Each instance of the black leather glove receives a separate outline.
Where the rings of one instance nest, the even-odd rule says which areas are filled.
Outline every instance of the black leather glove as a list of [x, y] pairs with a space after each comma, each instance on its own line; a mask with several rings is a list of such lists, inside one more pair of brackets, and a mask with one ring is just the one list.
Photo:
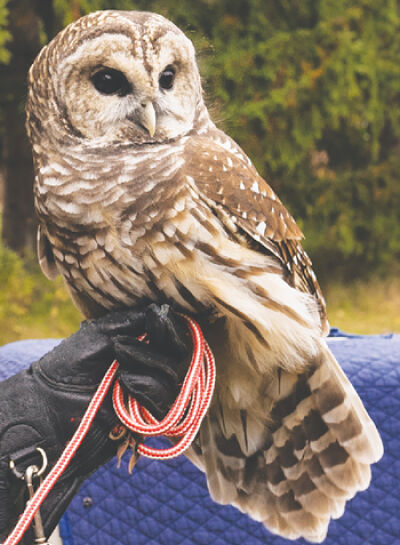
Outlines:
[[[24, 475], [26, 468], [32, 464], [41, 465], [41, 457], [36, 447], [42, 447], [48, 456], [50, 470], [78, 426], [96, 388], [114, 358], [119, 362], [120, 382], [139, 402], [159, 418], [164, 416], [176, 398], [190, 361], [192, 346], [185, 321], [166, 306], [151, 305], [144, 310], [115, 311], [95, 320], [83, 322], [79, 331], [64, 341], [28, 369], [0, 383], [0, 543], [4, 540], [13, 527], [26, 502], [26, 485], [18, 476]], [[41, 510], [46, 536], [50, 534], [85, 478], [115, 455], [119, 442], [109, 439], [109, 433], [119, 422], [113, 411], [110, 391], [81, 446], [64, 473], [43, 504]], [[34, 542], [31, 529], [23, 540], [26, 545]], [[148, 336], [148, 344], [135, 339], [145, 331]], [[14, 471], [10, 471], [10, 459], [15, 463]]]

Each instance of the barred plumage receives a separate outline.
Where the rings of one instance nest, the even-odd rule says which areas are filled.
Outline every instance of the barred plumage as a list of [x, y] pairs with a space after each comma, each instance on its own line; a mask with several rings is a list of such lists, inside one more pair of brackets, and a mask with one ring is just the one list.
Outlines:
[[204, 103], [193, 46], [178, 28], [163, 18], [151, 13], [106, 11], [94, 13], [70, 25], [42, 50], [30, 71], [26, 126], [32, 143], [36, 174], [35, 201], [39, 218], [38, 249], [42, 269], [49, 278], [62, 274], [77, 306], [90, 318], [111, 309], [150, 301], [167, 302], [199, 319], [217, 358], [217, 388], [210, 411], [188, 456], [206, 473], [212, 498], [221, 503], [231, 503], [263, 523], [272, 531], [291, 539], [303, 536], [314, 543], [324, 539], [330, 518], [341, 516], [346, 501], [370, 483], [370, 465], [382, 456], [382, 444], [375, 426], [323, 340], [327, 327], [325, 304], [309, 260], [301, 246], [302, 233], [277, 196], [257, 172], [242, 149], [212, 123]]

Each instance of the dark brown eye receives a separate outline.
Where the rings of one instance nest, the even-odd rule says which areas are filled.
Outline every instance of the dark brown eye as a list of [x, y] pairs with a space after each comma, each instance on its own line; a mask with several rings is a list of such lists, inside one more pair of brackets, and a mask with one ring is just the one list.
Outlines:
[[104, 68], [95, 73], [92, 77], [91, 80], [95, 88], [102, 94], [109, 95], [117, 94], [119, 96], [126, 96], [131, 90], [131, 86], [123, 73], [117, 70], [109, 68]]
[[160, 76], [159, 80], [159, 84], [162, 89], [168, 90], [172, 88], [174, 82], [175, 74], [175, 69], [171, 66], [167, 66], [163, 71]]

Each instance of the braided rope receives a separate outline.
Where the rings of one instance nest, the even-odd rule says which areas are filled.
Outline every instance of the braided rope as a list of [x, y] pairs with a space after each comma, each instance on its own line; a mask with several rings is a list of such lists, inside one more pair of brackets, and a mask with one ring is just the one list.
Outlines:
[[[146, 436], [159, 435], [164, 435], [172, 437], [181, 437], [177, 444], [170, 448], [159, 450], [142, 444], [138, 445], [137, 452], [144, 456], [157, 459], [168, 459], [178, 456], [188, 448], [194, 439], [210, 404], [215, 384], [215, 364], [213, 355], [201, 332], [199, 325], [189, 317], [183, 316], [187, 320], [193, 341], [193, 353], [191, 363], [178, 397], [165, 418], [160, 423], [144, 408], [131, 398], [128, 401], [129, 413], [125, 407], [121, 388], [118, 381], [114, 381], [113, 402], [115, 410], [122, 423], [129, 429]], [[55, 465], [46, 477], [32, 498], [27, 502], [26, 507], [13, 530], [2, 545], [16, 545], [21, 539], [49, 493], [68, 465], [82, 443], [94, 419], [114, 380], [119, 363], [115, 360], [108, 369], [89, 404], [80, 424]]]
[[197, 323], [192, 319], [185, 317], [191, 331], [194, 349], [191, 363], [180, 392], [172, 407], [164, 419], [160, 422], [147, 410], [139, 405], [135, 399], [130, 398], [128, 402], [128, 411], [125, 405], [122, 390], [118, 382], [115, 382], [113, 393], [113, 401], [115, 412], [122, 423], [131, 431], [146, 436], [164, 435], [170, 437], [181, 437], [180, 441], [172, 447], [164, 449], [157, 449], [147, 446], [142, 443], [137, 446], [137, 452], [146, 457], [154, 459], [169, 459], [179, 456], [190, 446], [198, 432], [202, 421], [209, 407], [214, 389], [215, 383], [215, 364], [212, 352], [207, 344]]
[[106, 373], [91, 401], [82, 419], [80, 424], [55, 465], [45, 479], [32, 498], [27, 502], [26, 507], [17, 524], [14, 529], [7, 538], [3, 545], [16, 545], [23, 536], [43, 502], [57, 481], [68, 465], [84, 439], [111, 385], [118, 367], [118, 362], [114, 361]]

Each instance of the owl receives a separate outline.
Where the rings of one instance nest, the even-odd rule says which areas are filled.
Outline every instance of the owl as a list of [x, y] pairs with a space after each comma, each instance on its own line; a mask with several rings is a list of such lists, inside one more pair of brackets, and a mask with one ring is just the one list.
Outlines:
[[212, 404], [195, 441], [186, 454], [206, 475], [210, 494], [217, 503], [232, 504], [266, 526], [271, 531], [292, 540], [302, 536], [312, 542], [324, 541], [330, 519], [342, 516], [346, 501], [370, 484], [370, 465], [381, 458], [383, 451], [381, 439], [355, 391], [328, 348], [324, 337], [328, 329], [324, 300], [306, 252], [301, 247], [302, 232], [275, 193], [261, 177], [243, 150], [213, 123], [206, 108], [193, 45], [180, 29], [160, 15], [144, 12], [105, 11], [92, 13], [71, 24], [41, 51], [28, 73], [27, 130], [32, 145], [35, 173], [35, 206], [39, 220], [38, 251], [41, 268], [50, 279], [61, 273], [77, 307], [90, 319], [110, 310], [152, 302], [167, 304], [198, 319], [216, 358], [217, 382]]

